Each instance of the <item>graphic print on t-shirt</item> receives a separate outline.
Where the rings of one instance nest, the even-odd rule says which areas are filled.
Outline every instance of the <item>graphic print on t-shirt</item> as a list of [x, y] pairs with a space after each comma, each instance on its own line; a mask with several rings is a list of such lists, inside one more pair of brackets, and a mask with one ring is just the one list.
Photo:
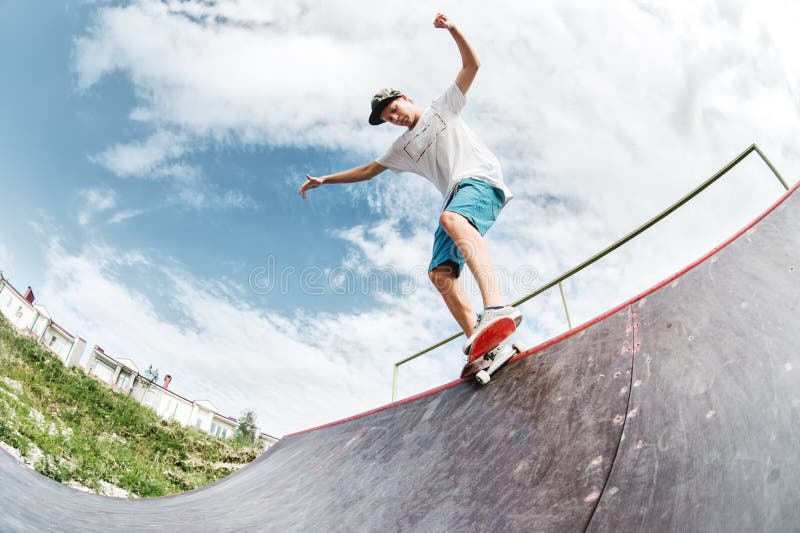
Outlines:
[[434, 113], [428, 125], [404, 146], [404, 150], [414, 161], [418, 163], [430, 147], [435, 141], [439, 134], [447, 128], [447, 125], [438, 113]]

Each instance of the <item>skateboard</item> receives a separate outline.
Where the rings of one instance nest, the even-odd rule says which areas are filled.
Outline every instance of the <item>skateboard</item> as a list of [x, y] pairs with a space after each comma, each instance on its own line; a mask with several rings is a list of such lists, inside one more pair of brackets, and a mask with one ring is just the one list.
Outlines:
[[506, 351], [493, 360], [485, 357], [494, 349], [513, 334], [516, 329], [516, 323], [512, 318], [503, 317], [491, 324], [476, 338], [471, 347], [467, 363], [462, 370], [461, 377], [466, 378], [474, 376], [479, 383], [483, 385], [490, 381], [490, 376], [506, 363], [509, 359], [523, 351], [518, 344], [513, 344], [511, 349]]

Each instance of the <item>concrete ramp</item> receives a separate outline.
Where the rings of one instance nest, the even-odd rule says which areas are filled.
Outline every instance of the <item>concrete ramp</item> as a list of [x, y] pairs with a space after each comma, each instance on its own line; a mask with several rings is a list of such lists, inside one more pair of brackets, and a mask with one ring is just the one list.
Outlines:
[[709, 257], [697, 267], [629, 306], [634, 320], [635, 355], [630, 404], [622, 440], [608, 483], [590, 525], [589, 531], [800, 531], [800, 196], [796, 192], [725, 248]]
[[674, 278], [589, 323], [528, 352], [507, 367], [485, 388], [460, 380], [420, 396], [337, 423], [287, 437], [248, 467], [213, 485], [181, 495], [145, 500], [116, 500], [79, 493], [28, 470], [0, 452], [0, 531], [527, 531], [794, 531], [800, 520], [800, 196], [790, 193], [744, 233]]

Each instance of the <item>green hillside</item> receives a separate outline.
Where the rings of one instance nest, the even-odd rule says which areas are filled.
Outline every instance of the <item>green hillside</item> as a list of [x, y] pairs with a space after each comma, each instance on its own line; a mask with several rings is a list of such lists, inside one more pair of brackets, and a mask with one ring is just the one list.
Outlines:
[[162, 420], [152, 410], [139, 404], [130, 397], [114, 392], [76, 368], [67, 368], [46, 349], [30, 338], [19, 334], [0, 314], [0, 442], [39, 472], [58, 481], [103, 494], [137, 497], [159, 496], [186, 491], [208, 484], [227, 475], [256, 458], [261, 452], [260, 448], [219, 439], [193, 428]]

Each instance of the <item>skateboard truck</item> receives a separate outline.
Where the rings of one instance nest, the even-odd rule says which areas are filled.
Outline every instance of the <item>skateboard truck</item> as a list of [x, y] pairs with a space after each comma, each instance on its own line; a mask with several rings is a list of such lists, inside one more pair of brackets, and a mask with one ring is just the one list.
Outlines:
[[498, 354], [487, 368], [480, 369], [475, 375], [476, 381], [482, 385], [489, 383], [491, 376], [513, 357], [523, 352], [524, 348], [519, 343], [514, 343], [510, 349], [505, 350], [500, 354]]

